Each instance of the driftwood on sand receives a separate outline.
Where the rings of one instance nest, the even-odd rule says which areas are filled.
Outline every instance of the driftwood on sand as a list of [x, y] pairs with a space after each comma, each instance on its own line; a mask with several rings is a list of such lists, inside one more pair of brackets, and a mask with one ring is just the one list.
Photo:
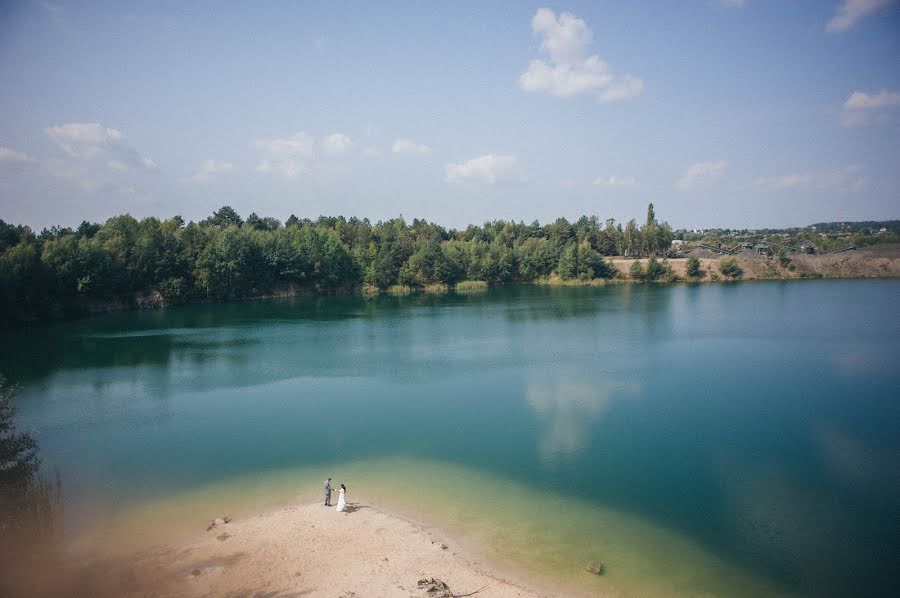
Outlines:
[[231, 522], [232, 520], [230, 516], [221, 516], [223, 517], [218, 517], [210, 521], [206, 530], [207, 531], [211, 530], [218, 525], [226, 524]]
[[418, 585], [419, 589], [425, 590], [426, 594], [433, 598], [464, 598], [478, 593], [488, 586], [484, 586], [475, 591], [463, 594], [453, 594], [448, 585], [440, 579], [431, 578], [429, 579], [422, 579], [418, 581]]

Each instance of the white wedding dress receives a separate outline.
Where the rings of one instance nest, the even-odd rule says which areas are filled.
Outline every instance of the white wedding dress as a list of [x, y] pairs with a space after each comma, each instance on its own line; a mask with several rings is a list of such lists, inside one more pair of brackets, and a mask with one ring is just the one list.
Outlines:
[[346, 506], [345, 497], [345, 490], [341, 487], [338, 500], [336, 507], [336, 511], [341, 512], [345, 511]]

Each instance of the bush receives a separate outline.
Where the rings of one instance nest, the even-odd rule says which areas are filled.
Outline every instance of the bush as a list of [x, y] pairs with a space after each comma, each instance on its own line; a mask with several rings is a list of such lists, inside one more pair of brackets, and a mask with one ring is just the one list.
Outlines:
[[629, 269], [629, 273], [630, 277], [634, 280], [642, 280], [644, 276], [644, 271], [640, 260], [634, 260]]
[[722, 258], [719, 264], [719, 269], [723, 276], [733, 280], [742, 277], [743, 271], [738, 265], [735, 258]]
[[6, 385], [4, 377], [0, 376], [0, 539], [0, 588], [4, 586], [6, 572], [14, 568], [9, 566], [10, 560], [21, 556], [23, 546], [28, 546], [30, 550], [56, 538], [61, 529], [60, 485], [58, 477], [55, 483], [44, 480], [39, 474], [40, 460], [37, 453], [37, 444], [33, 435], [16, 431], [15, 420], [16, 410], [11, 401], [17, 388]]
[[666, 272], [665, 266], [656, 260], [655, 256], [651, 256], [648, 260], [645, 275], [646, 279], [651, 281], [656, 280], [665, 274]]
[[700, 278], [704, 276], [704, 272], [701, 270], [701, 266], [700, 261], [697, 257], [692, 256], [687, 259], [686, 275], [691, 278]]
[[481, 280], [465, 280], [455, 284], [455, 290], [459, 292], [482, 291], [488, 289], [488, 282]]

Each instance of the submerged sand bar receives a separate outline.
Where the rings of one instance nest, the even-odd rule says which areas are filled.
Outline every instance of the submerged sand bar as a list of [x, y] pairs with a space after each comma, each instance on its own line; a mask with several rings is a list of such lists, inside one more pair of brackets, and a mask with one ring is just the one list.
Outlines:
[[[475, 470], [441, 462], [390, 458], [335, 465], [325, 469], [275, 471], [222, 482], [128, 506], [108, 505], [103, 516], [69, 533], [67, 564], [103, 573], [108, 595], [361, 596], [425, 596], [416, 586], [420, 578], [441, 578], [457, 597], [488, 586], [475, 596], [774, 596], [791, 594], [740, 568], [679, 533], [634, 516], [573, 496], [549, 493]], [[339, 513], [320, 504], [320, 492], [295, 493], [297, 488], [319, 488], [327, 472], [339, 472], [340, 480], [349, 480], [351, 512]], [[231, 515], [234, 521], [205, 531], [209, 520], [222, 515]], [[584, 568], [594, 559], [606, 564], [603, 576], [593, 575]]]

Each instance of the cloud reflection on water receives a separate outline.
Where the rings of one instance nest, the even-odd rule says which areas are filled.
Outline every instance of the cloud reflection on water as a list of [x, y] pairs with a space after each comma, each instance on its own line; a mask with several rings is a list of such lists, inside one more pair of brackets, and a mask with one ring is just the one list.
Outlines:
[[831, 424], [821, 423], [815, 429], [815, 437], [821, 451], [822, 458], [835, 480], [847, 489], [855, 493], [883, 496], [895, 501], [900, 495], [900, 470], [897, 465], [900, 461], [900, 454], [895, 445], [892, 449], [868, 444]]
[[566, 380], [549, 380], [540, 382], [530, 381], [526, 389], [526, 399], [541, 423], [542, 430], [539, 435], [538, 452], [543, 461], [550, 462], [577, 455], [583, 451], [588, 444], [592, 426], [606, 413], [614, 399], [634, 395], [641, 389], [637, 382], [599, 381], [591, 384]]

